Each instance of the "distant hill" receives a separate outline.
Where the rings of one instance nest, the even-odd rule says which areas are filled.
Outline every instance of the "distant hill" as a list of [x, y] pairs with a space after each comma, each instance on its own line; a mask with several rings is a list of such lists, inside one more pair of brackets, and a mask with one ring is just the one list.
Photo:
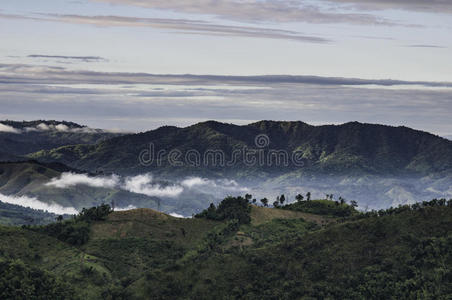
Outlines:
[[[177, 181], [189, 176], [218, 179], [236, 180], [240, 185], [250, 188], [257, 197], [269, 195], [273, 197], [284, 193], [292, 199], [297, 193], [310, 191], [317, 197], [322, 197], [327, 193], [358, 201], [361, 208], [385, 208], [432, 198], [452, 197], [452, 141], [429, 133], [408, 128], [353, 122], [337, 125], [313, 126], [300, 121], [294, 122], [263, 121], [241, 126], [213, 121], [207, 121], [183, 128], [165, 126], [151, 131], [114, 137], [95, 144], [70, 145], [48, 150], [42, 150], [29, 155], [33, 159], [45, 162], [60, 162], [72, 167], [90, 172], [113, 173], [125, 175], [136, 175], [150, 172], [160, 179], [171, 181]], [[281, 154], [287, 158], [287, 166], [281, 158]], [[152, 148], [153, 160], [148, 159]], [[251, 154], [248, 159], [244, 151]], [[221, 158], [215, 157], [220, 152]]]
[[[338, 125], [312, 126], [302, 122], [286, 122], [264, 121], [242, 126], [209, 121], [184, 128], [166, 127], [143, 133], [122, 136], [106, 140], [94, 145], [65, 146], [50, 150], [42, 150], [30, 156], [41, 161], [59, 161], [77, 168], [92, 171], [98, 168], [105, 170], [129, 174], [150, 171], [166, 174], [203, 174], [220, 175], [229, 174], [246, 177], [260, 174], [285, 173], [292, 171], [315, 174], [362, 174], [423, 175], [445, 172], [452, 173], [452, 141], [424, 132], [404, 127], [395, 127], [354, 122]], [[269, 150], [284, 150], [290, 156], [297, 152], [302, 159], [302, 166], [294, 164], [291, 159], [288, 166], [267, 163], [248, 166], [241, 155], [232, 165], [219, 167], [205, 161], [206, 166], [194, 167], [186, 163], [184, 167], [172, 166], [168, 163], [168, 153], [175, 148], [180, 152], [183, 159], [188, 151], [196, 150], [202, 155], [209, 150], [219, 150], [223, 152], [227, 162], [233, 160], [233, 151], [244, 147], [264, 151], [267, 156]], [[160, 165], [155, 162], [150, 166], [140, 165], [138, 158], [142, 151], [149, 148], [150, 142], [155, 146], [155, 152], [165, 149], [166, 153], [161, 156]], [[259, 149], [255, 143], [258, 135], [267, 135], [269, 144]]]
[[0, 194], [14, 196], [18, 197], [22, 196], [33, 197], [42, 202], [49, 204], [57, 204], [63, 207], [70, 207], [80, 211], [83, 207], [89, 207], [103, 203], [108, 203], [115, 202], [118, 207], [127, 207], [131, 205], [142, 207], [148, 207], [157, 208], [160, 199], [139, 194], [132, 193], [115, 188], [110, 188], [94, 187], [83, 185], [70, 186], [65, 188], [58, 188], [46, 185], [51, 179], [60, 177], [63, 172], [77, 172], [77, 170], [58, 164], [53, 163], [49, 164], [38, 163], [33, 161], [23, 161], [25, 162], [4, 163], [0, 163]]
[[94, 144], [112, 137], [120, 136], [122, 134], [109, 132], [97, 129], [93, 129], [71, 122], [61, 121], [47, 121], [43, 120], [18, 122], [6, 120], [7, 121], [0, 121], [0, 161], [9, 161], [21, 159], [21, 156], [41, 150], [46, 149], [52, 149], [66, 145], [83, 144]]
[[41, 210], [37, 210], [17, 205], [10, 204], [4, 203], [0, 201], [0, 224], [5, 225], [10, 225], [14, 226], [23, 225], [42, 225], [54, 222], [58, 216], [58, 215], [46, 212]]
[[[180, 197], [173, 197], [163, 194], [155, 196], [128, 190], [123, 187], [125, 178], [118, 178], [118, 182], [112, 186], [102, 185], [88, 185], [86, 180], [96, 180], [96, 175], [98, 175], [97, 180], [108, 180], [112, 176], [87, 173], [56, 162], [48, 163], [39, 162], [32, 160], [16, 162], [0, 162], [0, 196], [23, 197], [34, 198], [39, 201], [51, 205], [55, 204], [65, 208], [72, 208], [79, 211], [84, 208], [107, 203], [114, 203], [117, 208], [127, 208], [134, 207], [158, 209], [168, 213], [176, 212], [185, 216], [189, 216], [203, 208], [209, 203], [217, 200], [216, 196], [198, 191], [189, 189], [181, 191]], [[60, 187], [49, 184], [51, 180], [60, 179], [65, 175], [70, 175], [69, 181], [78, 174], [84, 177], [86, 182]], [[164, 186], [169, 183], [159, 180], [159, 188], [164, 190]], [[26, 199], [18, 202], [25, 206], [30, 202]], [[35, 208], [45, 209], [38, 203]], [[152, 185], [147, 188], [159, 189]]]

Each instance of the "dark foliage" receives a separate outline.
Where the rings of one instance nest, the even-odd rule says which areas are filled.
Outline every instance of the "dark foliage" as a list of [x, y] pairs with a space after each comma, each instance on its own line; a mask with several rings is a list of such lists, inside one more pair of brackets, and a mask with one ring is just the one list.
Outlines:
[[339, 202], [330, 200], [311, 200], [309, 201], [298, 201], [294, 203], [283, 206], [282, 209], [304, 212], [322, 215], [327, 215], [337, 217], [348, 217], [359, 213], [355, 210], [354, 206]]
[[195, 217], [200, 218], [204, 218], [221, 221], [224, 220], [237, 220], [239, 224], [249, 224], [251, 220], [250, 214], [251, 210], [250, 204], [248, 199], [240, 196], [238, 197], [228, 197], [221, 201], [217, 208], [214, 204], [210, 204], [209, 208], [196, 215]]
[[40, 269], [26, 265], [20, 260], [0, 260], [0, 299], [74, 299], [76, 298], [72, 289], [69, 285], [64, 283], [53, 275]]
[[100, 206], [87, 209], [83, 209], [78, 216], [71, 220], [62, 221], [39, 227], [25, 227], [28, 228], [45, 233], [67, 243], [74, 245], [83, 245], [89, 240], [90, 226], [91, 222], [104, 220], [112, 211], [111, 207], [105, 203]]

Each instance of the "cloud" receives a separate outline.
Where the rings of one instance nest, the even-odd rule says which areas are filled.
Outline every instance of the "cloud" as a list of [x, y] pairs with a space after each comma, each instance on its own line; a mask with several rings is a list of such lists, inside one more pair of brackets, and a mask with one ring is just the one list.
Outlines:
[[[366, 86], [370, 85], [379, 86], [414, 86], [437, 87], [452, 88], [452, 82], [428, 81], [411, 81], [388, 79], [368, 79], [336, 77], [328, 77], [304, 75], [268, 75], [246, 76], [208, 75], [176, 74], [162, 74], [140, 73], [100, 72], [80, 70], [76, 71], [68, 70], [64, 68], [56, 68], [48, 66], [39, 66], [20, 64], [0, 64], [0, 84], [49, 84], [53, 85], [58, 84], [95, 84], [118, 85], [129, 84], [134, 85], [138, 84], [173, 85], [199, 85], [203, 86], [214, 85], [256, 85], [265, 87], [272, 86], [277, 86], [283, 84], [303, 84], [333, 86]], [[81, 93], [86, 93], [85, 89], [80, 89]], [[40, 90], [31, 90], [36, 94]], [[58, 90], [55, 90], [54, 94], [59, 94]], [[75, 89], [71, 93], [76, 93]]]
[[179, 186], [173, 185], [164, 187], [157, 183], [153, 183], [153, 177], [149, 174], [145, 174], [132, 177], [127, 177], [124, 184], [123, 188], [128, 191], [135, 193], [142, 194], [149, 196], [164, 197], [168, 197], [173, 198], [179, 196], [183, 192], [183, 188]]
[[132, 205], [128, 205], [127, 207], [115, 207], [114, 210], [117, 211], [126, 211], [130, 210], [137, 209], [137, 207]]
[[36, 197], [18, 196], [7, 196], [0, 193], [0, 201], [6, 203], [12, 204], [39, 210], [43, 210], [51, 213], [58, 214], [78, 214], [78, 212], [75, 208], [71, 207], [64, 207], [54, 203], [51, 204], [39, 201]]
[[[301, 120], [314, 124], [347, 122], [352, 120], [393, 125], [403, 125], [440, 134], [450, 134], [452, 127], [449, 121], [452, 108], [452, 82], [428, 81], [413, 81], [332, 77], [271, 75], [267, 76], [177, 75], [165, 75], [141, 73], [110, 73], [79, 70], [72, 71], [61, 68], [16, 64], [0, 64], [0, 93], [2, 100], [0, 118], [31, 119], [53, 118], [96, 122], [96, 126], [107, 128], [122, 128], [145, 131], [163, 125], [185, 126], [198, 122], [212, 119], [232, 123], [245, 124], [264, 119], [281, 120]], [[89, 84], [92, 91], [88, 94], [81, 84]], [[55, 89], [51, 94], [46, 91], [47, 87]]]
[[8, 133], [12, 133], [19, 134], [21, 131], [20, 130], [15, 128], [11, 126], [10, 126], [0, 123], [0, 132]]
[[169, 215], [177, 218], [187, 218], [185, 216], [172, 212], [173, 213], [169, 213]]
[[271, 22], [281, 23], [290, 22], [305, 22], [318, 24], [339, 23], [343, 23], [365, 25], [395, 25], [390, 21], [370, 14], [351, 12], [342, 12], [329, 8], [326, 9], [320, 5], [315, 5], [314, 3], [300, 0], [285, 1], [275, 0], [271, 1], [251, 0], [216, 0], [214, 4], [209, 0], [187, 0], [183, 1], [173, 0], [157, 0], [153, 1], [141, 0], [95, 0], [93, 1], [130, 5], [162, 10], [193, 14], [213, 15], [217, 17], [236, 21], [255, 22], [262, 22], [266, 23]]
[[119, 177], [115, 175], [108, 177], [100, 177], [102, 176], [92, 177], [88, 176], [85, 174], [76, 174], [69, 172], [61, 174], [60, 178], [53, 178], [50, 182], [46, 183], [46, 186], [52, 186], [58, 188], [66, 188], [75, 186], [80, 185], [84, 185], [97, 188], [113, 188], [118, 185], [119, 181]]
[[[216, 0], [214, 6], [211, 0], [187, 0], [183, 1], [173, 0], [91, 0], [93, 1], [138, 6], [156, 9], [161, 9], [184, 13], [213, 15], [221, 18], [244, 21], [285, 22], [338, 23], [371, 24], [383, 24], [387, 21], [365, 13], [355, 12], [361, 10], [379, 10], [400, 9], [410, 11], [452, 13], [452, 3], [448, 0], [328, 0], [316, 2], [301, 0], [293, 0], [289, 1], [281, 0]], [[341, 7], [336, 4], [343, 4]]]
[[143, 18], [120, 16], [95, 16], [75, 15], [53, 14], [40, 14], [34, 17], [17, 15], [10, 15], [0, 14], [0, 18], [13, 19], [20, 19], [38, 21], [60, 22], [65, 23], [90, 25], [102, 27], [148, 27], [158, 29], [172, 30], [176, 34], [198, 34], [214, 36], [258, 38], [289, 40], [301, 42], [318, 43], [327, 43], [332, 40], [316, 36], [307, 35], [294, 31], [260, 27], [221, 25], [210, 22], [197, 20], [179, 19], [147, 18]]
[[240, 186], [235, 180], [223, 179], [214, 180], [205, 178], [197, 177], [189, 177], [181, 181], [181, 185], [189, 189], [193, 189], [196, 188], [204, 191], [210, 194], [214, 190], [217, 192], [221, 191], [222, 192], [226, 191], [235, 192], [248, 192], [249, 190], [248, 188]]
[[209, 180], [203, 178], [197, 177], [191, 177], [186, 179], [181, 182], [182, 185], [187, 187], [190, 188], [195, 187], [193, 186], [205, 185], [209, 184]]
[[354, 8], [370, 10], [392, 10], [396, 9], [412, 11], [435, 13], [452, 13], [452, 2], [448, 0], [327, 0], [328, 2], [348, 4], [352, 5]]
[[175, 30], [179, 33], [189, 33], [222, 36], [248, 37], [257, 38], [279, 39], [292, 40], [301, 42], [322, 43], [331, 41], [324, 38], [313, 36], [307, 36], [295, 31], [283, 30], [267, 28], [244, 26], [238, 26], [220, 25], [209, 22], [195, 20], [179, 19], [144, 18], [117, 16], [93, 16], [71, 15], [46, 15], [51, 18], [47, 20], [78, 24], [94, 25], [104, 27], [150, 27], [160, 29], [164, 29]]
[[33, 58], [56, 59], [71, 60], [86, 62], [96, 62], [107, 61], [106, 59], [98, 56], [72, 56], [52, 55], [47, 55], [35, 54], [31, 54], [33, 55], [29, 55], [26, 57]]
[[443, 49], [447, 48], [447, 47], [435, 45], [423, 44], [416, 44], [412, 45], [408, 45], [405, 47], [416, 48], [439, 48]]

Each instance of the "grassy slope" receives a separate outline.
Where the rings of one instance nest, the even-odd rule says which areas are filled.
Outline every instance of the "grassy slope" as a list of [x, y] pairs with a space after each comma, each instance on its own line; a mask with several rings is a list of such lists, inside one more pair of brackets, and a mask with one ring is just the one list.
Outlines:
[[307, 221], [316, 223], [320, 225], [329, 223], [335, 220], [331, 217], [296, 211], [284, 210], [258, 206], [253, 206], [251, 211], [252, 225], [260, 225], [264, 223], [268, 222], [274, 219], [297, 219], [302, 218]]
[[[252, 299], [298, 298], [302, 295], [314, 297], [348, 298], [342, 292], [347, 291], [350, 299], [357, 290], [367, 290], [369, 299], [374, 288], [383, 293], [378, 296], [387, 299], [396, 284], [408, 289], [412, 277], [411, 288], [417, 292], [422, 289], [433, 293], [435, 289], [442, 293], [452, 286], [422, 286], [421, 277], [427, 282], [437, 272], [438, 276], [448, 276], [447, 269], [452, 263], [452, 258], [438, 245], [447, 244], [447, 237], [452, 235], [452, 208], [434, 208], [377, 218], [370, 218], [342, 223], [331, 222], [327, 225], [319, 226], [332, 218], [272, 208], [253, 207], [251, 213], [252, 221], [250, 225], [242, 225], [238, 232], [221, 235], [226, 225], [221, 222], [198, 219], [179, 219], [148, 209], [112, 213], [106, 220], [92, 225], [90, 242], [80, 247], [73, 247], [45, 235], [18, 228], [0, 227], [0, 258], [19, 258], [30, 264], [49, 270], [72, 284], [81, 298], [90, 299], [105, 297], [178, 298], [202, 299], [206, 297], [222, 299], [227, 295]], [[420, 273], [411, 277], [409, 267], [415, 264]], [[400, 276], [407, 276], [408, 282], [397, 283]], [[416, 258], [422, 251], [426, 251], [420, 259]], [[423, 259], [430, 257], [430, 262], [426, 264]], [[383, 281], [378, 276], [389, 276]]]

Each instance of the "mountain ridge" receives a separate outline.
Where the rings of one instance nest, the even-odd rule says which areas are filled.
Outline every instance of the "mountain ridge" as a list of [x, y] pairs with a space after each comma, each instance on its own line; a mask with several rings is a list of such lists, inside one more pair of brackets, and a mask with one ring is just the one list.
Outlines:
[[[65, 146], [32, 154], [31, 158], [47, 161], [60, 161], [78, 168], [88, 169], [92, 166], [106, 168], [115, 167], [131, 171], [135, 168], [141, 170], [137, 158], [140, 152], [151, 143], [159, 150], [163, 149], [167, 151], [175, 149], [185, 152], [191, 149], [202, 152], [211, 149], [223, 150], [228, 159], [234, 148], [255, 147], [255, 137], [264, 134], [269, 140], [268, 149], [276, 149], [290, 152], [301, 151], [304, 159], [312, 166], [304, 170], [338, 172], [346, 167], [370, 173], [395, 173], [426, 174], [445, 171], [452, 171], [452, 142], [436, 135], [402, 126], [395, 126], [350, 122], [339, 125], [325, 125], [315, 126], [299, 121], [285, 122], [265, 120], [245, 125], [226, 124], [214, 121], [208, 121], [181, 128], [170, 126], [166, 126], [150, 131], [111, 138], [94, 145]], [[101, 161], [111, 156], [116, 163]], [[237, 164], [242, 169], [243, 165]], [[157, 167], [152, 171], [158, 171]]]

